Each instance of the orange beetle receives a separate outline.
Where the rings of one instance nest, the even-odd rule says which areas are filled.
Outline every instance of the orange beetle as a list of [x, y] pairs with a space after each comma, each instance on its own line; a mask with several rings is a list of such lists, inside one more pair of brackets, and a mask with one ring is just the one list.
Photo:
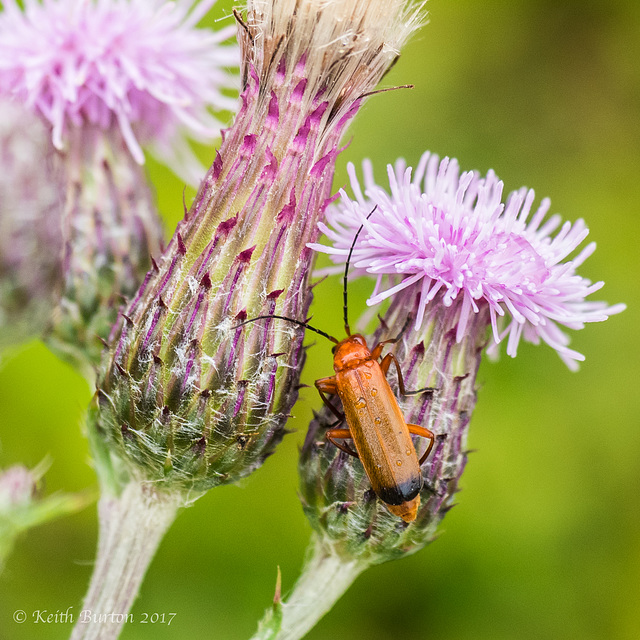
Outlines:
[[[398, 338], [380, 342], [371, 352], [363, 335], [351, 333], [347, 315], [347, 279], [349, 263], [361, 226], [355, 236], [346, 264], [344, 276], [344, 318], [347, 337], [342, 341], [301, 321], [277, 315], [260, 316], [243, 322], [240, 326], [259, 319], [273, 318], [288, 321], [316, 332], [334, 342], [333, 355], [335, 375], [316, 380], [315, 385], [323, 401], [340, 421], [326, 432], [326, 438], [343, 451], [360, 459], [374, 492], [386, 505], [390, 512], [408, 522], [415, 520], [420, 503], [419, 493], [423, 485], [421, 466], [428, 456], [434, 444], [435, 436], [429, 429], [417, 425], [407, 424], [393, 392], [386, 378], [391, 362], [395, 364], [401, 394], [406, 395], [434, 391], [429, 388], [406, 392], [398, 360], [390, 352], [379, 362], [385, 344], [395, 343]], [[419, 461], [410, 434], [427, 438], [431, 441]], [[329, 401], [327, 395], [336, 395], [341, 399], [344, 415]], [[345, 443], [337, 442], [343, 439], [351, 439], [355, 446], [355, 452]], [[337, 428], [345, 420], [348, 428]]]
[[[393, 354], [388, 354], [378, 363], [385, 342], [380, 343], [370, 352], [363, 336], [353, 333], [333, 348], [335, 376], [315, 380], [315, 385], [325, 403], [341, 421], [346, 420], [347, 428], [331, 428], [326, 433], [326, 437], [339, 448], [359, 458], [375, 493], [387, 506], [390, 512], [408, 522], [415, 520], [420, 501], [419, 493], [423, 485], [421, 466], [428, 456], [434, 444], [434, 434], [428, 429], [417, 425], [407, 424], [393, 392], [386, 378], [387, 372], [392, 360], [396, 367], [401, 393], [406, 394], [402, 377], [398, 363]], [[426, 437], [431, 442], [419, 461], [410, 434]], [[327, 394], [337, 394], [343, 404], [344, 416], [327, 399]], [[335, 440], [350, 438], [354, 443], [356, 452]]]

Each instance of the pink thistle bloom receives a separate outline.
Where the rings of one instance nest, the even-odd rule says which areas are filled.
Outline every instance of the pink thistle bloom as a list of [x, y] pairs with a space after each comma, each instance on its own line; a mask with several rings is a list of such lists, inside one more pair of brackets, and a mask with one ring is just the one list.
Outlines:
[[236, 78], [225, 71], [225, 67], [239, 65], [237, 46], [220, 46], [236, 32], [234, 24], [217, 32], [195, 26], [214, 4], [215, 0], [171, 2], [161, 0], [25, 0], [23, 11], [15, 0], [6, 0], [0, 19], [0, 92], [14, 96], [41, 115], [51, 125], [53, 145], [60, 150], [66, 148], [68, 135], [73, 128], [92, 125], [104, 130], [118, 128], [131, 154], [140, 165], [145, 161], [141, 145], [151, 145], [154, 153], [170, 164], [184, 178], [196, 183], [204, 174], [185, 139], [185, 134], [198, 141], [209, 142], [219, 134], [219, 124], [210, 110], [235, 109], [235, 100], [223, 94], [223, 89], [236, 86]]
[[320, 223], [320, 228], [333, 243], [331, 247], [313, 243], [312, 248], [330, 254], [335, 262], [344, 264], [358, 227], [364, 226], [352, 256], [353, 274], [373, 274], [377, 279], [375, 290], [367, 304], [375, 305], [405, 289], [415, 291], [418, 297], [415, 329], [420, 329], [427, 311], [439, 304], [455, 311], [456, 341], [462, 341], [471, 315], [488, 310], [492, 330], [493, 348], [507, 337], [507, 353], [514, 358], [521, 338], [536, 344], [542, 340], [555, 349], [570, 369], [585, 357], [568, 347], [569, 337], [559, 328], [582, 329], [586, 322], [602, 321], [626, 308], [623, 304], [608, 306], [605, 302], [585, 301], [586, 297], [602, 287], [604, 282], [593, 283], [577, 274], [576, 270], [595, 249], [595, 243], [588, 244], [572, 259], [565, 261], [583, 242], [589, 232], [583, 220], [562, 224], [559, 214], [545, 218], [550, 206], [550, 199], [544, 199], [532, 215], [534, 192], [525, 188], [512, 192], [503, 203], [503, 184], [491, 170], [484, 179], [475, 172], [460, 172], [457, 160], [439, 157], [426, 152], [414, 173], [401, 159], [388, 168], [390, 194], [375, 183], [370, 161], [363, 164], [365, 190], [363, 194], [353, 164], [348, 169], [355, 200], [351, 200], [342, 189], [340, 202], [328, 211], [327, 218], [330, 226]]

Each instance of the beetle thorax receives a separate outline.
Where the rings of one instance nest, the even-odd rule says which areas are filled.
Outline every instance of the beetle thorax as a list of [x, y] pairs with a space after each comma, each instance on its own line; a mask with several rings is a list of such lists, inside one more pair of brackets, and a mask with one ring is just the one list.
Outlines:
[[334, 369], [337, 373], [342, 370], [356, 366], [361, 363], [371, 359], [371, 353], [368, 348], [365, 338], [359, 334], [354, 334], [337, 344], [334, 350]]

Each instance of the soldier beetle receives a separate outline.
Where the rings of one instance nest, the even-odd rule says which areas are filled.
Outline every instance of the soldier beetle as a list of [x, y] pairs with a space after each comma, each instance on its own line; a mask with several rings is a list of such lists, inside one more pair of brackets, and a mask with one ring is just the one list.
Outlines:
[[[343, 310], [346, 338], [341, 341], [305, 322], [277, 315], [260, 316], [243, 322], [239, 326], [258, 320], [271, 318], [285, 320], [316, 332], [334, 343], [332, 351], [335, 375], [316, 380], [315, 385], [323, 401], [339, 421], [326, 431], [326, 438], [341, 450], [360, 459], [374, 492], [393, 514], [408, 522], [415, 520], [420, 503], [419, 493], [423, 485], [421, 466], [427, 458], [434, 444], [435, 436], [428, 428], [407, 423], [386, 377], [392, 361], [396, 368], [401, 394], [407, 395], [434, 391], [428, 388], [407, 392], [398, 361], [391, 352], [381, 359], [384, 346], [398, 341], [399, 337], [381, 342], [370, 351], [365, 338], [359, 334], [352, 334], [348, 320], [347, 280], [349, 264], [362, 225], [356, 233], [345, 267], [343, 293], [344, 305]], [[431, 441], [419, 461], [410, 434], [421, 436]], [[329, 400], [329, 395], [337, 395], [342, 402], [343, 414]], [[355, 451], [344, 442], [338, 441], [352, 439]], [[339, 427], [346, 420], [346, 428]]]

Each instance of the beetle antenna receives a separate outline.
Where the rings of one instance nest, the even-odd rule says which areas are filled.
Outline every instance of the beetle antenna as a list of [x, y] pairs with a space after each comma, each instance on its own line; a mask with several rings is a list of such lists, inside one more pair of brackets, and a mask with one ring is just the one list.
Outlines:
[[[378, 345], [390, 344], [394, 344], [398, 342], [408, 327], [411, 323], [413, 319], [411, 315], [409, 315], [406, 320], [396, 337], [379, 342]], [[379, 316], [378, 316], [382, 324], [385, 321]]]
[[[345, 269], [343, 279], [343, 313], [345, 330], [348, 336], [352, 335], [348, 318], [348, 300], [347, 281], [350, 262], [358, 237], [364, 226], [364, 222], [359, 228], [354, 237], [348, 256], [345, 266]], [[371, 212], [368, 215], [365, 221], [369, 219], [377, 209], [377, 205], [375, 205]]]
[[411, 314], [409, 314], [406, 319], [402, 327], [399, 332], [393, 340], [393, 344], [394, 343], [398, 342], [409, 326], [412, 323], [413, 319]]
[[231, 329], [236, 329], [242, 326], [255, 321], [263, 319], [278, 319], [287, 321], [315, 332], [328, 339], [335, 344], [339, 344], [339, 341], [334, 337], [325, 332], [314, 327], [304, 322], [294, 319], [278, 315], [264, 315], [243, 321]]

